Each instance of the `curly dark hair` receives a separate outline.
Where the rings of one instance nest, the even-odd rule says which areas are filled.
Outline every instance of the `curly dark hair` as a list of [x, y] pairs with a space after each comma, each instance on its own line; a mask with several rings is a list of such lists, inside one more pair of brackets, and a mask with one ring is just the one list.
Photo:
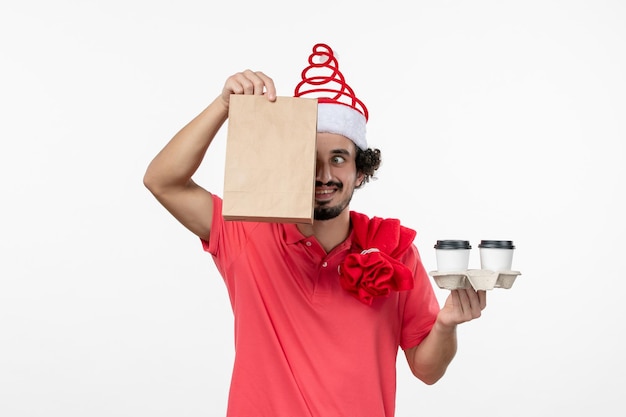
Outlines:
[[356, 164], [357, 172], [364, 174], [364, 178], [361, 184], [356, 188], [360, 188], [369, 181], [373, 178], [377, 178], [374, 175], [380, 166], [382, 161], [381, 158], [381, 153], [379, 149], [374, 149], [370, 148], [363, 150], [357, 147], [356, 160], [355, 159]]

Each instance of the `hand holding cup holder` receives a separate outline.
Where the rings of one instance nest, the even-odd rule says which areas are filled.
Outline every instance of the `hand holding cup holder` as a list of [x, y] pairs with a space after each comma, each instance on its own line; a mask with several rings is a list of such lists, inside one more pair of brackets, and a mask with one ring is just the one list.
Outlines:
[[449, 290], [471, 288], [478, 290], [490, 290], [496, 288], [511, 288], [517, 276], [521, 275], [520, 271], [511, 271], [514, 246], [512, 241], [506, 240], [481, 240], [479, 245], [481, 269], [468, 269], [471, 244], [466, 240], [438, 240], [435, 246], [438, 270], [429, 273], [440, 288]]

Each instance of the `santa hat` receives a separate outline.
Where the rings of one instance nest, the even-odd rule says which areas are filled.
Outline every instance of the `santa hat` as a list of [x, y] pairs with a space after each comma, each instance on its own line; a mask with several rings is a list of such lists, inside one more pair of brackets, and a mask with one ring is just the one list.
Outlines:
[[331, 48], [327, 44], [319, 43], [313, 47], [313, 51], [308, 60], [309, 65], [302, 72], [302, 80], [295, 88], [294, 97], [317, 98], [318, 102], [317, 131], [342, 135], [350, 139], [362, 150], [367, 150], [366, 131], [366, 125], [368, 118], [368, 111], [363, 102], [356, 97], [351, 87], [346, 83], [343, 75], [339, 70], [338, 62]]

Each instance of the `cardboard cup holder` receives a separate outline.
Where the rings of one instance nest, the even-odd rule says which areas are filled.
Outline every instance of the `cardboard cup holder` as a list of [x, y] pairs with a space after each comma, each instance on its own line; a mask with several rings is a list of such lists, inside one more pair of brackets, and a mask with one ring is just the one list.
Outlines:
[[431, 271], [429, 274], [440, 288], [450, 290], [472, 288], [476, 290], [491, 290], [495, 288], [499, 288], [510, 289], [518, 275], [522, 273], [518, 271], [502, 271], [498, 272], [489, 270], [479, 269], [469, 269], [464, 271], [447, 271], [443, 272], [437, 271]]

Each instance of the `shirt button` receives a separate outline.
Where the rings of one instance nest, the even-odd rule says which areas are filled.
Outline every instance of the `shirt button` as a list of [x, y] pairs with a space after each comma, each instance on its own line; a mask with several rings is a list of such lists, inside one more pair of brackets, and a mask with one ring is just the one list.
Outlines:
[[322, 267], [325, 267], [323, 268], [327, 267], [328, 263], [327, 265], [327, 262], [323, 262]]
[[306, 243], [306, 246], [310, 247], [311, 246], [311, 242], [310, 241], [306, 241], [305, 245]]

